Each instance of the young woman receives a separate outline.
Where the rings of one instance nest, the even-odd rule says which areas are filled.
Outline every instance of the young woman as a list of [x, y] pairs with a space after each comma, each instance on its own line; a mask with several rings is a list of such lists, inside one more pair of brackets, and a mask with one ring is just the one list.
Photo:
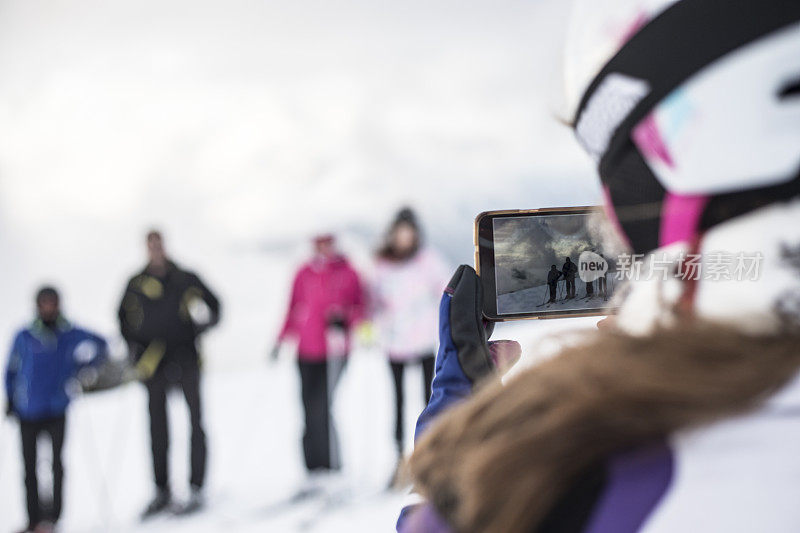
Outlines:
[[[616, 322], [564, 350], [559, 355], [500, 384], [487, 335], [479, 321], [480, 291], [474, 271], [463, 266], [452, 280], [441, 306], [441, 339], [431, 402], [418, 423], [418, 442], [409, 466], [418, 490], [428, 501], [405, 510], [398, 525], [401, 531], [517, 532], [546, 531], [606, 533], [800, 531], [800, 460], [795, 443], [800, 441], [800, 95], [800, 3], [777, 0], [731, 0], [722, 4], [708, 0], [579, 0], [567, 47], [565, 79], [569, 118], [581, 143], [598, 163], [610, 215], [632, 252], [644, 255], [641, 275], [629, 280]], [[648, 276], [648, 266], [658, 264], [659, 272]]]
[[303, 438], [303, 449], [307, 471], [318, 473], [341, 469], [337, 436], [331, 410], [334, 393], [350, 351], [350, 332], [363, 317], [364, 299], [361, 279], [349, 262], [337, 249], [334, 235], [324, 234], [313, 238], [314, 256], [299, 268], [294, 278], [286, 317], [271, 357], [277, 357], [281, 343], [291, 338], [297, 341], [297, 363], [300, 374], [305, 426]]
[[383, 245], [377, 253], [372, 292], [375, 319], [383, 345], [388, 357], [395, 385], [396, 414], [395, 438], [399, 457], [403, 455], [404, 429], [404, 370], [411, 365], [418, 365], [422, 367], [424, 396], [426, 405], [429, 398], [433, 376], [436, 341], [435, 323], [439, 297], [446, 283], [448, 274], [444, 263], [436, 251], [422, 244], [421, 231], [416, 217], [412, 210], [405, 208], [398, 213], [387, 231]]

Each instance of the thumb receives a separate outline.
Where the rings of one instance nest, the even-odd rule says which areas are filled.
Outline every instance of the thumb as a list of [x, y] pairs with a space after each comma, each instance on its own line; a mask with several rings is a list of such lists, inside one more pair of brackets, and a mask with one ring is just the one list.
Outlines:
[[518, 342], [511, 340], [498, 340], [489, 342], [489, 349], [491, 356], [493, 362], [501, 374], [508, 372], [521, 357], [521, 347]]

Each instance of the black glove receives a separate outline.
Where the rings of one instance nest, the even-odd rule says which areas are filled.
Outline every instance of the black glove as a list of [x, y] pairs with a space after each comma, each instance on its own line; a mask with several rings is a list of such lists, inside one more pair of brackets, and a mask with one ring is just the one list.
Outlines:
[[449, 323], [452, 342], [457, 353], [460, 366], [466, 377], [474, 384], [494, 371], [488, 340], [494, 330], [494, 323], [483, 320], [482, 307], [483, 297], [480, 279], [472, 267], [462, 264], [457, 270], [448, 285], [447, 290], [452, 296], [449, 312]]
[[13, 402], [10, 397], [9, 399], [8, 397], [6, 406], [5, 415], [8, 417], [14, 417], [16, 413], [15, 412]]

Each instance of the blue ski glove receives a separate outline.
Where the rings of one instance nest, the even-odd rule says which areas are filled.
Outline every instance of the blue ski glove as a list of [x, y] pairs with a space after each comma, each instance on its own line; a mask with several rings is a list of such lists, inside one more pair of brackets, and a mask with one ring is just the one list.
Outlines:
[[479, 278], [474, 269], [466, 265], [462, 265], [458, 269], [446, 288], [440, 304], [439, 315], [439, 348], [436, 358], [434, 378], [432, 384], [432, 394], [429, 402], [417, 421], [415, 439], [419, 438], [434, 418], [447, 408], [470, 395], [474, 385], [494, 372], [494, 365], [488, 341], [493, 329], [493, 324], [485, 322], [482, 317], [482, 290]]

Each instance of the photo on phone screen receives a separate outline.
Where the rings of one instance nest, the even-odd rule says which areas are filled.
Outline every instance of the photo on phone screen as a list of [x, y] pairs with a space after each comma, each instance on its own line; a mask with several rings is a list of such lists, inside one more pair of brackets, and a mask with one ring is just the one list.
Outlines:
[[481, 276], [493, 276], [495, 298], [493, 311], [500, 319], [525, 315], [565, 315], [599, 313], [606, 309], [615, 289], [615, 263], [590, 230], [593, 214], [588, 207], [581, 212], [559, 213], [541, 213], [513, 216], [508, 215], [492, 217], [490, 221], [493, 263], [489, 272], [482, 272]]

